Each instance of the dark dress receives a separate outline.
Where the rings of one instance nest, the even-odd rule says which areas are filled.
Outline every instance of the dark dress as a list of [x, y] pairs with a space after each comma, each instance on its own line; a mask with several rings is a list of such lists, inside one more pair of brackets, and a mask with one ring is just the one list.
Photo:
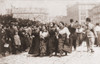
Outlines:
[[25, 51], [27, 48], [27, 46], [26, 41], [27, 43], [26, 38], [25, 31], [23, 30], [19, 30], [19, 33], [18, 33], [20, 37], [21, 41], [21, 51]]
[[53, 28], [49, 27], [49, 35], [47, 45], [47, 52], [48, 54], [52, 54], [56, 49], [56, 45], [57, 47], [56, 42], [57, 44], [56, 39], [57, 41], [55, 33], [56, 32], [55, 28], [51, 27]]
[[5, 38], [5, 33], [1, 31], [3, 30], [1, 28], [0, 30], [0, 54], [3, 54], [4, 52], [4, 47], [5, 41], [4, 36]]
[[9, 31], [9, 37], [11, 40], [10, 45], [10, 49], [12, 53], [12, 54], [16, 54], [15, 43], [14, 39], [15, 31], [13, 28], [10, 28]]
[[37, 56], [40, 52], [40, 39], [39, 30], [38, 32], [34, 31], [33, 30], [32, 35], [35, 36], [32, 41], [32, 44], [29, 51], [29, 54], [37, 54]]

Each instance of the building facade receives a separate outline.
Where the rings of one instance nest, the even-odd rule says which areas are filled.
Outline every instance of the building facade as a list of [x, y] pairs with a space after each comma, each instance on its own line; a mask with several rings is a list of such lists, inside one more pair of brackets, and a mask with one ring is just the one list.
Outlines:
[[67, 20], [73, 19], [75, 21], [79, 21], [80, 23], [84, 23], [87, 17], [89, 17], [89, 10], [93, 8], [95, 5], [96, 4], [77, 4], [79, 3], [76, 4], [72, 6], [67, 8]]
[[35, 21], [47, 22], [48, 20], [48, 14], [46, 9], [42, 8], [14, 8], [6, 10], [8, 11], [8, 14], [12, 14], [13, 18], [18, 18], [25, 19], [29, 19]]
[[94, 7], [90, 10], [89, 11], [89, 16], [92, 20], [92, 21], [94, 24], [99, 23], [100, 23], [100, 5], [98, 5]]

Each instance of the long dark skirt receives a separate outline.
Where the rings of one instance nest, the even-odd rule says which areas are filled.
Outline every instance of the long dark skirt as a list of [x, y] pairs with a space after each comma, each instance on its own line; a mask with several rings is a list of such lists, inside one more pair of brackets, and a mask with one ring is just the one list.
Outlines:
[[0, 54], [3, 54], [4, 52], [4, 42], [1, 38], [0, 43]]
[[59, 38], [58, 49], [60, 53], [62, 52], [66, 52], [71, 53], [72, 50], [71, 45], [69, 41], [69, 39], [65, 39], [65, 41], [63, 38]]
[[26, 37], [27, 43], [26, 41], [27, 47], [30, 47], [31, 43], [31, 39], [32, 40], [29, 36]]
[[21, 41], [21, 50], [24, 51], [27, 49], [27, 46], [25, 37], [20, 37]]
[[34, 39], [33, 37], [32, 46], [30, 47], [29, 54], [39, 54], [40, 52], [40, 38], [39, 37], [35, 37]]
[[16, 54], [15, 44], [14, 37], [11, 37], [11, 42], [9, 43], [10, 51], [13, 53], [11, 54]]
[[48, 36], [47, 48], [48, 51], [46, 52], [49, 54], [51, 54], [55, 51], [56, 47], [56, 37], [54, 36], [50, 36], [49, 38]]

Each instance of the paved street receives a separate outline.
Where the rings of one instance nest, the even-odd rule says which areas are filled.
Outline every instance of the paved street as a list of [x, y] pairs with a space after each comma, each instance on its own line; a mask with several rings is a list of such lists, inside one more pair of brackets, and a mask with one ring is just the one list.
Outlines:
[[95, 52], [94, 53], [90, 53], [88, 52], [87, 54], [86, 50], [86, 46], [85, 48], [84, 43], [82, 46], [78, 47], [76, 51], [74, 51], [70, 54], [67, 55], [69, 56], [64, 56], [60, 58], [55, 56], [51, 57], [46, 56], [48, 57], [27, 57], [28, 53], [27, 55], [27, 52], [22, 53], [17, 55], [8, 55], [10, 56], [0, 58], [0, 64], [100, 64], [100, 48], [98, 47], [94, 47]]

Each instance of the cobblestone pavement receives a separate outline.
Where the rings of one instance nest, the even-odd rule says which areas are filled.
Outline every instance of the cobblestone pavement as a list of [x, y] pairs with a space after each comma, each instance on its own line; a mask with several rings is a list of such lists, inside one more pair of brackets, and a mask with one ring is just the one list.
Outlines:
[[58, 57], [54, 56], [52, 57], [45, 56], [47, 57], [28, 57], [27, 54], [28, 56], [27, 52], [22, 53], [17, 55], [11, 55], [4, 57], [0, 58], [0, 64], [100, 64], [100, 47], [94, 47], [95, 52], [94, 53], [86, 52], [86, 48], [83, 44], [82, 46], [78, 47], [76, 51], [74, 51], [70, 54], [68, 54], [68, 56]]

